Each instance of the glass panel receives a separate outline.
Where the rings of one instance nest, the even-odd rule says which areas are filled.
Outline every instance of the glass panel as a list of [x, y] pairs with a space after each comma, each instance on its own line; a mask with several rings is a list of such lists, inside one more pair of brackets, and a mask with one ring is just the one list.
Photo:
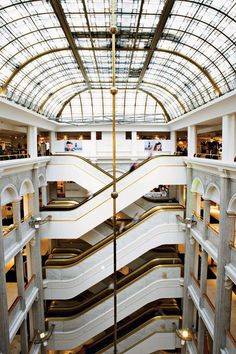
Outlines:
[[[172, 120], [183, 114], [183, 105], [188, 112], [217, 97], [218, 93], [224, 94], [236, 88], [235, 71], [236, 58], [235, 51], [236, 29], [236, 4], [234, 0], [175, 1], [155, 50], [150, 53], [150, 63], [144, 65], [161, 17], [166, 0], [148, 0], [144, 1], [118, 0], [116, 4], [116, 22], [118, 29], [116, 40], [116, 79], [119, 90], [117, 97], [117, 119], [121, 121], [164, 121], [162, 104]], [[0, 63], [0, 83], [3, 87], [3, 95], [9, 99], [37, 111], [41, 109], [44, 114], [53, 119], [64, 105], [76, 92], [80, 93], [64, 110], [64, 119], [69, 115], [75, 119], [80, 119], [84, 122], [92, 121], [98, 117], [111, 121], [111, 99], [109, 91], [111, 84], [111, 40], [110, 29], [111, 17], [110, 0], [69, 0], [60, 2], [63, 12], [83, 66], [81, 69], [72, 51], [64, 31], [50, 1], [40, 0], [31, 1], [21, 0], [1, 0], [0, 11], [0, 32], [1, 40]], [[87, 77], [93, 90], [88, 92]], [[142, 78], [143, 67], [147, 67]], [[144, 91], [137, 91], [138, 87]], [[146, 91], [152, 95], [148, 97]]]
[[[61, 120], [64, 121], [71, 121], [80, 123], [82, 121], [92, 122], [94, 118], [94, 122], [105, 121], [112, 121], [111, 101], [112, 99], [110, 92], [107, 90], [93, 90], [90, 92], [82, 92], [70, 101], [65, 107], [62, 113]], [[147, 120], [155, 122], [155, 121], [164, 122], [164, 117], [162, 107], [159, 108], [158, 114], [156, 114], [156, 107], [157, 103], [155, 99], [146, 93], [135, 90], [120, 90], [117, 95], [117, 100], [116, 104], [117, 108], [116, 117], [117, 121], [124, 122], [143, 122]], [[65, 102], [68, 100], [65, 96]], [[145, 106], [148, 99], [147, 107]]]

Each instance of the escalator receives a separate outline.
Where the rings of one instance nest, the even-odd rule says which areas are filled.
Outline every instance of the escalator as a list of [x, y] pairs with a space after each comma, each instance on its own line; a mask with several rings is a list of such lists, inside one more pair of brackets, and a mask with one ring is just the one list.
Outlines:
[[[85, 309], [95, 304], [107, 296], [112, 293], [113, 276], [111, 275], [93, 287], [78, 295], [71, 300], [53, 300], [48, 307], [47, 315], [59, 317], [62, 315], [65, 316], [70, 316], [77, 315]], [[128, 284], [146, 271], [158, 265], [171, 264], [183, 264], [177, 253], [170, 247], [168, 252], [166, 249], [164, 252], [158, 248], [147, 252], [139, 258], [130, 263], [126, 266], [127, 272], [123, 272], [122, 269], [117, 272], [116, 276], [118, 281], [117, 286], [118, 289]]]
[[[157, 350], [168, 349], [176, 349], [175, 330], [180, 327], [181, 317], [180, 315], [156, 315], [156, 304], [152, 308], [149, 303], [147, 309], [143, 307], [141, 314], [134, 316], [130, 316], [131, 318], [123, 323], [118, 324], [117, 337], [118, 337], [117, 346], [118, 353], [123, 353], [131, 349], [135, 353], [143, 353], [147, 354]], [[113, 346], [114, 335], [111, 327], [111, 331], [99, 338], [94, 340], [90, 345], [86, 345], [86, 354], [112, 354], [114, 351], [114, 344]], [[140, 350], [139, 346], [142, 346], [144, 350]], [[145, 341], [150, 341], [148, 346]], [[151, 337], [155, 335], [155, 340]]]
[[[77, 238], [94, 228], [112, 216], [112, 209], [113, 201], [111, 197], [112, 187], [112, 182], [94, 194], [92, 198], [79, 205], [78, 208], [68, 211], [41, 211], [42, 219], [51, 214], [51, 219], [47, 225], [42, 225], [40, 230], [42, 238], [44, 237], [56, 239]], [[117, 212], [122, 210], [129, 205], [134, 202], [147, 192], [159, 184], [179, 185], [186, 184], [186, 170], [184, 162], [181, 157], [171, 156], [158, 156], [148, 160], [141, 164], [136, 170], [131, 173], [127, 173], [117, 179], [117, 190], [118, 194], [117, 203]]]
[[[66, 301], [53, 301], [49, 307], [47, 320], [48, 326], [55, 323], [55, 329], [49, 343], [49, 349], [55, 350], [58, 349], [69, 349], [77, 347], [106, 330], [113, 324], [113, 290], [107, 287], [93, 296], [88, 297], [83, 301], [72, 300]], [[122, 278], [118, 281], [117, 302], [117, 308], [118, 322], [137, 311], [151, 302], [163, 298], [181, 298], [183, 290], [182, 268], [181, 261], [178, 257], [174, 258], [160, 258], [152, 260]]]
[[[173, 341], [171, 337], [175, 334], [175, 330], [179, 327], [181, 320], [181, 311], [175, 299], [163, 299], [161, 300], [152, 302], [118, 322], [117, 327], [117, 347], [119, 354], [130, 347], [134, 347], [139, 344], [140, 340], [143, 342], [146, 338], [153, 334], [153, 332], [158, 332], [159, 335], [168, 335], [168, 340], [164, 345], [156, 347], [156, 342], [155, 345], [155, 349], [170, 349], [175, 348], [172, 343]], [[81, 354], [86, 348], [86, 354], [114, 353], [113, 343], [114, 337], [114, 328], [112, 326], [88, 342], [78, 347], [71, 351], [71, 354]]]
[[70, 153], [66, 153], [64, 154], [57, 154], [52, 156], [50, 162], [47, 166], [47, 170], [46, 174], [47, 182], [58, 181], [72, 181], [76, 183], [86, 189], [95, 192], [102, 188], [113, 180], [110, 174], [91, 162], [90, 160], [76, 154]]
[[[45, 299], [68, 299], [76, 296], [113, 273], [113, 235], [109, 236], [80, 254], [74, 256], [72, 248], [69, 252], [72, 255], [68, 257], [52, 256], [46, 260], [44, 270], [46, 279], [44, 281], [44, 293]], [[134, 225], [131, 223], [130, 227], [121, 234], [117, 236], [117, 269], [121, 268], [142, 255], [146, 252], [152, 249], [165, 244], [179, 244], [185, 242], [185, 233], [182, 227], [178, 222], [177, 217], [179, 215], [184, 216], [184, 210], [182, 206], [173, 205], [155, 207], [142, 215], [138, 223]]]

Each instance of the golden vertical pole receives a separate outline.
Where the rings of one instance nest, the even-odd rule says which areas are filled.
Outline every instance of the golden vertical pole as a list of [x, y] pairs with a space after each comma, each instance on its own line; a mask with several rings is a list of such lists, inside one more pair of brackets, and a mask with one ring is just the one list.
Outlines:
[[117, 29], [115, 25], [115, 0], [112, 0], [112, 14], [110, 31], [112, 35], [112, 86], [110, 90], [112, 97], [112, 152], [113, 180], [113, 190], [111, 196], [113, 199], [113, 266], [114, 264], [113, 271], [113, 280], [114, 288], [113, 292], [114, 304], [114, 353], [117, 354], [117, 279], [116, 275], [117, 269], [117, 261], [116, 238], [116, 199], [118, 196], [116, 189], [116, 95], [118, 91], [116, 87], [115, 62], [115, 44]]

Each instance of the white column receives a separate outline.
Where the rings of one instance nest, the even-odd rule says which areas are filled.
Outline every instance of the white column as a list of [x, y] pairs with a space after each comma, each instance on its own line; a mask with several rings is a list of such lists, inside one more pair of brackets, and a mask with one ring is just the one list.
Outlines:
[[97, 151], [96, 150], [96, 133], [97, 132], [93, 131], [91, 133], [91, 141], [90, 156], [90, 157], [94, 158], [92, 160], [92, 162], [96, 162]]
[[29, 193], [28, 196], [28, 213], [25, 215], [34, 215], [34, 204], [35, 202], [34, 193]]
[[[0, 208], [0, 260], [1, 258], [0, 267], [0, 321], [1, 325], [0, 336], [0, 353], [8, 353], [10, 352], [9, 331], [9, 326], [8, 307], [7, 300], [6, 279], [5, 273], [4, 252], [4, 242], [2, 232], [2, 208]], [[1, 205], [1, 193], [0, 195], [0, 207]]]
[[47, 185], [48, 184], [44, 185], [41, 187], [42, 199], [42, 206], [48, 205], [47, 204]]
[[174, 154], [176, 151], [176, 146], [177, 136], [176, 131], [172, 131], [170, 132], [171, 148], [170, 147], [171, 154]]
[[37, 156], [37, 127], [32, 126], [28, 126], [27, 131], [27, 152], [30, 156], [30, 158], [36, 158]]
[[56, 150], [55, 152], [55, 147], [56, 135], [55, 131], [50, 131], [49, 140], [50, 138], [50, 152], [51, 154], [55, 154]]
[[20, 200], [13, 201], [12, 205], [13, 207], [13, 222], [16, 227], [16, 236], [18, 241], [21, 241], [22, 239], [22, 233], [21, 216], [21, 211], [20, 213], [21, 206], [21, 200], [19, 199]]
[[131, 142], [132, 146], [131, 149], [131, 154], [132, 158], [137, 158], [137, 133], [136, 131], [132, 131], [132, 138]]
[[195, 193], [195, 210], [198, 215], [200, 215], [201, 205], [201, 195], [199, 193]]
[[227, 115], [222, 117], [222, 161], [230, 163], [234, 162], [234, 159], [236, 155], [236, 115], [232, 114], [231, 115]]
[[189, 126], [188, 129], [188, 157], [192, 158], [197, 151], [197, 135], [196, 126]]
[[[44, 316], [43, 295], [42, 272], [41, 244], [40, 234], [39, 233], [39, 229], [35, 229], [35, 233], [34, 240], [31, 240], [30, 244], [31, 248], [30, 247], [31, 261], [32, 261], [31, 266], [31, 270], [34, 275], [35, 273], [35, 279], [36, 285], [39, 289], [38, 294], [38, 301], [35, 302], [33, 309], [35, 317], [35, 327], [41, 331], [41, 332], [45, 330]], [[39, 184], [38, 173], [38, 166], [35, 166], [33, 170], [33, 180], [34, 192], [31, 197], [34, 197], [34, 202], [33, 204], [34, 208], [32, 211], [35, 216], [39, 216], [39, 187], [38, 182]]]

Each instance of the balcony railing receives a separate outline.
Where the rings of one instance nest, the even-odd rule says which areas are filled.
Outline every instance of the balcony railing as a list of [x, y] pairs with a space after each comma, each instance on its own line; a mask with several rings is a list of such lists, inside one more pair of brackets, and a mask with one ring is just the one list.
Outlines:
[[18, 296], [13, 303], [8, 311], [9, 320], [10, 334], [10, 339], [11, 341], [14, 337], [22, 322], [25, 317], [26, 313], [29, 309], [37, 294], [37, 290], [35, 282], [35, 275], [33, 275], [29, 281], [25, 286], [25, 301], [26, 309], [23, 309], [22, 306], [21, 302], [22, 300], [22, 296]]
[[227, 331], [226, 342], [226, 347], [229, 353], [235, 353], [236, 351], [236, 340], [235, 338], [230, 331]]
[[10, 154], [4, 154], [0, 155], [0, 161], [3, 161], [16, 159], [29, 158], [30, 156], [30, 155], [26, 153], [22, 153], [18, 152], [20, 153]]

